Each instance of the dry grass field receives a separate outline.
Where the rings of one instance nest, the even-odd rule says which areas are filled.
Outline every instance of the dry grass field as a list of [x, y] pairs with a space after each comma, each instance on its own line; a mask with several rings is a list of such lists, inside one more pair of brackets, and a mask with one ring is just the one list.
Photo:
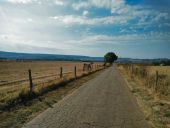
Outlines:
[[[78, 62], [58, 61], [37, 61], [19, 62], [11, 61], [9, 62], [0, 62], [0, 108], [4, 108], [6, 105], [10, 105], [16, 104], [13, 102], [16, 102], [15, 99], [26, 94], [29, 90], [28, 71], [28, 69], [31, 69], [32, 73], [33, 82], [34, 88], [34, 92], [38, 93], [42, 91], [43, 89], [47, 88], [52, 85], [55, 84], [59, 83], [63, 81], [66, 81], [74, 77], [74, 68], [76, 65], [77, 69], [77, 76], [81, 76], [83, 74], [88, 73], [83, 71], [83, 63], [85, 62]], [[64, 68], [63, 69], [63, 78], [60, 78], [60, 67]], [[97, 62], [93, 64], [96, 65], [103, 64], [98, 62]]]
[[[119, 69], [122, 70], [123, 70], [132, 78], [136, 78], [142, 82], [145, 86], [149, 88], [155, 93], [159, 93], [160, 95], [164, 95], [168, 97], [169, 99], [170, 93], [170, 66], [150, 66], [134, 65], [127, 65], [123, 64], [125, 65], [119, 65]], [[156, 80], [157, 78], [157, 82]], [[164, 93], [165, 92], [167, 93]]]
[[[156, 72], [158, 72], [158, 91], [156, 91], [160, 93], [160, 98], [162, 95], [162, 98], [166, 98], [165, 99], [170, 101], [170, 66], [149, 66], [147, 67], [150, 78], [152, 77], [154, 79]], [[153, 80], [149, 82], [155, 81]]]
[[83, 67], [81, 66], [83, 66], [82, 62], [61, 62], [53, 61], [34, 61], [30, 62], [0, 62], [0, 85], [5, 83], [15, 81], [24, 79], [28, 78], [28, 69], [31, 69], [32, 71], [32, 76], [34, 77], [47, 75], [60, 73], [59, 72], [61, 66], [62, 68], [63, 66], [64, 72], [72, 71], [74, 70], [74, 66], [77, 66], [78, 69], [82, 69]]
[[170, 66], [147, 66], [149, 70], [149, 71], [151, 74], [155, 74], [156, 70], [157, 71], [161, 74], [164, 74], [168, 76], [169, 78], [170, 76]]
[[[131, 91], [135, 96], [137, 100], [139, 105], [143, 110], [145, 113], [146, 119], [153, 124], [153, 127], [164, 128], [170, 128], [170, 66], [151, 66], [133, 65], [126, 64], [120, 65], [122, 64], [118, 65], [118, 68], [122, 75], [125, 79]], [[156, 72], [158, 73], [156, 76]]]
[[[61, 100], [67, 95], [71, 93], [81, 86], [86, 82], [94, 78], [98, 75], [103, 72], [103, 70], [99, 70], [101, 71], [94, 72], [89, 75], [85, 75], [82, 77], [78, 77], [80, 78], [66, 83], [63, 85], [57, 84], [56, 83], [54, 87], [59, 87], [57, 88], [53, 88], [49, 91], [38, 97], [27, 101], [26, 103], [20, 104], [17, 105], [10, 109], [0, 110], [0, 128], [9, 128], [11, 127], [18, 128], [22, 127], [24, 123], [28, 122], [32, 119], [40, 114], [40, 113], [49, 108], [52, 108], [54, 104], [55, 104]], [[50, 85], [50, 81], [47, 85], [48, 88]], [[52, 81], [55, 82], [59, 82], [56, 80]]]

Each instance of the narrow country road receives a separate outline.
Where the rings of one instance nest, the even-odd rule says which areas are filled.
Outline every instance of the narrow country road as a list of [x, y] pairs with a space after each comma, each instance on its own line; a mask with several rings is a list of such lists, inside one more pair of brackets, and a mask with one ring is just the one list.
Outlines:
[[95, 78], [86, 83], [72, 93], [56, 104], [51, 108], [42, 113], [37, 117], [24, 126], [24, 128], [148, 128], [150, 127], [144, 119], [143, 113], [141, 112], [134, 99], [132, 95], [129, 91], [123, 79], [120, 75], [116, 68], [112, 66]]

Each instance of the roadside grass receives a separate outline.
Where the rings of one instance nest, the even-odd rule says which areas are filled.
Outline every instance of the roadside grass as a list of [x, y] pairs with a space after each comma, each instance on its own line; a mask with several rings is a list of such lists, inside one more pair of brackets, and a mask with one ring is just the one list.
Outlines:
[[[128, 71], [120, 65], [119, 64], [118, 68], [121, 74], [125, 79], [131, 92], [133, 93], [136, 98], [139, 105], [143, 111], [145, 115], [146, 120], [154, 127], [161, 128], [169, 128], [170, 126], [170, 104], [169, 98], [170, 94], [168, 89], [166, 88], [160, 88], [156, 93], [152, 86], [147, 86], [150, 85], [154, 85], [155, 83], [155, 79], [151, 79], [150, 82], [152, 83], [148, 83], [149, 80], [145, 77], [143, 78], [139, 77], [136, 75], [132, 75], [132, 73]], [[160, 74], [160, 75], [164, 73], [167, 77], [160, 81], [159, 86], [163, 86], [166, 82], [170, 82], [169, 80], [169, 76], [168, 72], [170, 71], [170, 67], [163, 67], [163, 69], [162, 71], [162, 67], [148, 66], [144, 67], [149, 69], [148, 70], [150, 74], [147, 74], [150, 76], [147, 76], [148, 78], [156, 72], [157, 69]], [[168, 85], [165, 87], [169, 87], [169, 83]]]
[[47, 88], [44, 88], [40, 91], [42, 92], [38, 94], [35, 92], [32, 94], [27, 93], [27, 91], [23, 90], [19, 95], [19, 102], [14, 101], [5, 108], [1, 109], [0, 114], [0, 126], [1, 128], [12, 127], [20, 127], [25, 123], [46, 109], [51, 107], [52, 108], [54, 103], [55, 104], [65, 96], [73, 91], [84, 83], [93, 78], [97, 75], [101, 73], [103, 71], [98, 70], [98, 71], [91, 72], [90, 74], [84, 74], [80, 76], [79, 76], [75, 79], [76, 78], [66, 79], [68, 80], [65, 79], [61, 82], [57, 84], [53, 84]]
[[[1, 96], [0, 103], [0, 111], [7, 111], [16, 106], [19, 104], [24, 104], [28, 101], [43, 95], [43, 94], [48, 93], [48, 92], [58, 88], [65, 85], [66, 84], [76, 79], [75, 78], [74, 73], [64, 74], [63, 78], [57, 78], [49, 81], [43, 82], [40, 84], [36, 85], [34, 84], [33, 92], [30, 92], [28, 86], [20, 86], [22, 87], [15, 86], [10, 88], [8, 87], [9, 90], [7, 91], [4, 90], [5, 96]], [[91, 73], [92, 72], [88, 72], [78, 71], [77, 74], [77, 79], [82, 77]], [[96, 71], [91, 71], [94, 72]]]

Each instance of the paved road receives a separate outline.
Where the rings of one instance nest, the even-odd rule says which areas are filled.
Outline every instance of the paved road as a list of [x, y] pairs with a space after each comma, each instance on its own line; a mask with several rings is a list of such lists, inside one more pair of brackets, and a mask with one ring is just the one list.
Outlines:
[[82, 128], [149, 128], [148, 124], [144, 119], [143, 115], [136, 103], [133, 97], [129, 91], [124, 81], [121, 77], [118, 71], [113, 67], [106, 69], [105, 71], [95, 78], [86, 83], [78, 89], [71, 94], [67, 96], [62, 100], [59, 103], [55, 104], [53, 108], [50, 108], [41, 114], [23, 127], [26, 128]]

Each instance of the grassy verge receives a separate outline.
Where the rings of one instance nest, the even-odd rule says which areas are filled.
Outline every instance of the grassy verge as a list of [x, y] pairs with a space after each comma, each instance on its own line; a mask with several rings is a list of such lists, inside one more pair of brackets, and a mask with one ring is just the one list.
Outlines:
[[143, 111], [145, 115], [146, 120], [154, 127], [159, 128], [170, 128], [170, 104], [166, 102], [162, 102], [162, 100], [160, 100], [159, 94], [154, 92], [146, 86], [145, 85], [146, 80], [142, 80], [139, 78], [135, 76], [133, 76], [126, 71], [126, 69], [125, 69], [120, 66], [118, 68], [121, 74], [125, 79], [131, 92], [133, 93], [136, 98], [139, 105]]
[[[66, 81], [60, 83], [56, 85], [54, 84], [44, 90], [41, 94], [42, 95], [35, 94], [30, 96], [30, 97], [25, 94], [23, 94], [23, 100], [16, 105], [15, 105], [12, 107], [11, 105], [10, 108], [6, 109], [0, 111], [0, 126], [1, 128], [12, 127], [20, 127], [25, 123], [46, 109], [50, 107], [53, 107], [53, 104], [57, 103], [60, 100], [66, 95], [82, 85], [84, 83], [93, 78], [97, 75], [101, 73], [103, 71], [95, 71], [95, 72], [88, 74], [84, 74], [84, 75], [79, 77], [76, 79], [70, 79]], [[23, 102], [24, 100], [27, 102]]]

